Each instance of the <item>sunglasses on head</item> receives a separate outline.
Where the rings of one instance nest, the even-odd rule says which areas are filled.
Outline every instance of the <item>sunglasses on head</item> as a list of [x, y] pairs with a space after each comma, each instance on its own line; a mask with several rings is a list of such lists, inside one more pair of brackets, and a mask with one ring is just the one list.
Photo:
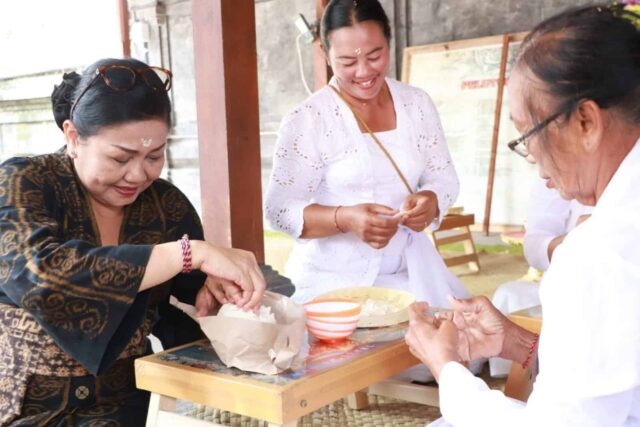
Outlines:
[[73, 120], [73, 114], [77, 105], [82, 97], [97, 80], [101, 77], [107, 87], [118, 92], [125, 92], [132, 89], [135, 85], [138, 78], [141, 78], [148, 86], [154, 90], [160, 90], [169, 91], [172, 83], [172, 71], [161, 67], [150, 67], [134, 68], [124, 65], [108, 65], [98, 67], [93, 78], [86, 86], [73, 103], [70, 113], [70, 119]]

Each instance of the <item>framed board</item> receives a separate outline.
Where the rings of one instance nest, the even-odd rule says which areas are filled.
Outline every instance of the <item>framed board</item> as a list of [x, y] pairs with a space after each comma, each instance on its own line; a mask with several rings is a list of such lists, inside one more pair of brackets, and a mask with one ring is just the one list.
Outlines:
[[[491, 152], [492, 139], [503, 43], [503, 35], [407, 48], [404, 52], [402, 81], [425, 90], [433, 99], [439, 112], [450, 151], [460, 179], [460, 194], [455, 205], [462, 205], [467, 212], [474, 213], [480, 221], [484, 212]], [[508, 149], [507, 142], [519, 136], [509, 117], [508, 99], [505, 92], [502, 105], [491, 214], [491, 225], [520, 225], [524, 222], [529, 201], [530, 189], [537, 174], [536, 168]], [[510, 40], [506, 71], [508, 76], [525, 33], [510, 35]]]

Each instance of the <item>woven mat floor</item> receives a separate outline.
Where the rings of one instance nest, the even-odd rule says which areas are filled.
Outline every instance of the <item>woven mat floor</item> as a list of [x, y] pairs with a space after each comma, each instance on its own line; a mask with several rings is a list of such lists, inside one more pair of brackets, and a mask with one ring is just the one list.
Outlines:
[[[369, 395], [369, 408], [354, 411], [347, 405], [346, 400], [342, 399], [315, 411], [300, 419], [298, 423], [298, 427], [414, 427], [422, 426], [440, 417], [439, 408], [379, 396]], [[266, 422], [200, 405], [191, 405], [180, 412], [198, 419], [215, 422], [222, 425], [236, 427], [267, 427]], [[503, 389], [506, 379], [491, 379], [488, 374], [486, 364], [480, 376], [486, 381], [492, 389]]]
[[[316, 427], [329, 426], [333, 427], [350, 426], [361, 426], [410, 427], [423, 426], [427, 423], [438, 418], [440, 413], [438, 408], [386, 398], [385, 397], [369, 395], [370, 406], [366, 409], [354, 410], [349, 408], [344, 399], [339, 400], [316, 411], [300, 419], [298, 423], [298, 427]], [[201, 406], [197, 406], [186, 414], [196, 418], [234, 427], [267, 427], [267, 423], [262, 421], [216, 409]]]

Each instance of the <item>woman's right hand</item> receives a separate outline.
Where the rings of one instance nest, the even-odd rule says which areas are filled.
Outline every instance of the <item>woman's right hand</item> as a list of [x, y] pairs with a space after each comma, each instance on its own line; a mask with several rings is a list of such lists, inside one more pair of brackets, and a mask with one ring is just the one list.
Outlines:
[[409, 327], [405, 336], [405, 340], [412, 354], [427, 366], [436, 379], [438, 381], [442, 369], [447, 362], [460, 360], [459, 345], [460, 334], [455, 325], [450, 321], [443, 321], [425, 314], [428, 308], [428, 304], [424, 302], [413, 303], [409, 308]]
[[512, 322], [497, 309], [488, 298], [481, 296], [460, 300], [448, 297], [454, 311], [450, 313], [442, 313], [444, 318], [448, 318], [453, 321], [459, 331], [459, 352], [462, 359], [467, 360], [475, 360], [481, 358], [492, 357], [501, 355], [505, 346], [505, 341], [507, 334], [507, 330]]
[[227, 298], [233, 301], [237, 306], [248, 310], [258, 307], [266, 289], [266, 283], [253, 253], [239, 249], [218, 247], [203, 241], [192, 241], [193, 268], [200, 270], [214, 280], [207, 280], [206, 284], [214, 295], [218, 296], [222, 283]]
[[393, 218], [399, 211], [383, 205], [368, 203], [351, 206], [342, 207], [338, 213], [337, 221], [345, 231], [349, 231], [353, 233], [361, 240], [376, 249], [380, 249], [386, 246], [397, 231], [401, 217]]

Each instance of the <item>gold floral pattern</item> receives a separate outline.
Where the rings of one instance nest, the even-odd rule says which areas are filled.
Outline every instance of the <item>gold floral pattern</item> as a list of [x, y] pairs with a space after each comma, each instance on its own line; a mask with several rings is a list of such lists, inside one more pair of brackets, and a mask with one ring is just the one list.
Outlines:
[[126, 262], [105, 257], [98, 257], [93, 260], [90, 269], [92, 276], [92, 282], [95, 286], [103, 289], [118, 290], [129, 290], [138, 287], [145, 268], [144, 266], [134, 265]]
[[158, 239], [162, 239], [163, 235], [162, 233], [154, 231], [145, 230], [136, 233], [132, 235], [127, 239], [126, 243], [139, 244], [154, 244], [160, 240]]
[[155, 198], [150, 194], [142, 194], [139, 196], [141, 199], [141, 203], [134, 208], [129, 209], [128, 223], [132, 225], [143, 226], [157, 220], [160, 214], [159, 210], [155, 203]]
[[69, 332], [78, 329], [84, 334], [90, 337], [94, 337], [98, 335], [105, 326], [105, 321], [108, 317], [108, 307], [106, 302], [102, 301], [88, 301], [84, 299], [74, 298], [61, 292], [57, 292], [51, 293], [45, 296], [38, 292], [34, 292], [31, 294], [26, 294], [22, 301], [22, 306], [34, 315], [40, 317], [46, 323]]
[[176, 222], [178, 222], [186, 216], [190, 211], [190, 207], [184, 197], [181, 197], [177, 189], [173, 188], [164, 193], [161, 198], [161, 208], [169, 220]]
[[37, 400], [44, 400], [51, 397], [60, 392], [61, 388], [61, 383], [60, 378], [56, 377], [44, 377], [42, 381], [37, 382], [34, 386], [28, 388], [26, 396], [32, 399]]
[[16, 231], [10, 229], [6, 229], [0, 237], [0, 256], [5, 256], [12, 253], [15, 253], [18, 246], [18, 237]]
[[[89, 375], [88, 371], [61, 349], [26, 310], [0, 303], [0, 345], [3, 350], [0, 360], [0, 423], [4, 424], [20, 414], [20, 425], [38, 425], [44, 419], [49, 419], [46, 415], [51, 408], [41, 402], [52, 400], [69, 401], [60, 397], [71, 392], [69, 384], [73, 378], [89, 378], [98, 385], [95, 389], [100, 389], [110, 397], [123, 393], [135, 393], [135, 385], [132, 390], [133, 357], [144, 355], [146, 348], [146, 338], [150, 332], [154, 311], [149, 310], [144, 320], [118, 358], [119, 362], [104, 374], [96, 377]], [[95, 408], [87, 409], [85, 415], [104, 415], [116, 413], [118, 408], [117, 402]], [[27, 403], [22, 407], [23, 400]]]
[[77, 249], [70, 247], [61, 247], [53, 251], [50, 256], [42, 259], [42, 268], [47, 271], [51, 271], [55, 272], [55, 275], [61, 277], [70, 277], [77, 274], [86, 268], [87, 258], [82, 256]]
[[5, 260], [0, 260], [0, 282], [4, 283], [9, 279], [11, 271], [13, 270], [13, 264]]
[[37, 211], [42, 212], [45, 210], [44, 201], [40, 191], [33, 190], [29, 190], [21, 193], [21, 204], [26, 206], [30, 206], [33, 211]]

